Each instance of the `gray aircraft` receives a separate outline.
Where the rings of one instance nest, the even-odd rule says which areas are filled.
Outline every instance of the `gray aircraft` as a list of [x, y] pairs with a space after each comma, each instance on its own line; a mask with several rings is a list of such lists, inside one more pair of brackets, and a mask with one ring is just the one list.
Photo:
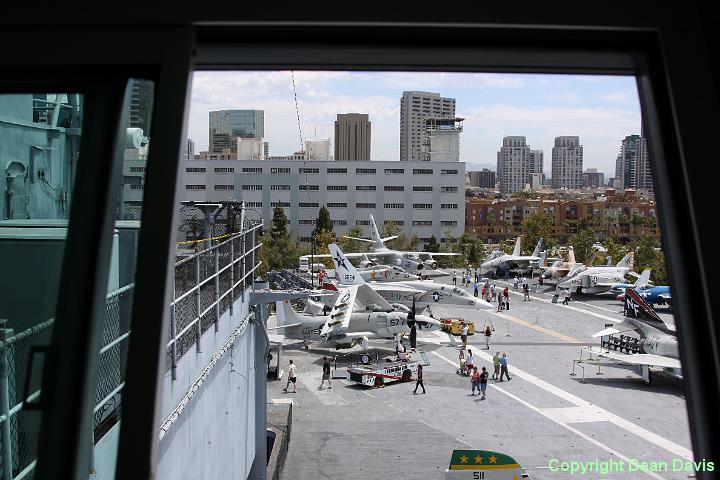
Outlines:
[[[402, 304], [409, 306], [414, 303], [420, 308], [446, 307], [480, 309], [494, 309], [493, 305], [479, 298], [472, 295], [467, 291], [461, 288], [425, 280], [410, 280], [384, 283], [372, 282], [366, 284], [388, 302]], [[364, 280], [336, 244], [330, 244], [329, 247], [335, 267], [336, 275], [340, 286], [365, 284]]]
[[520, 235], [517, 240], [512, 254], [506, 254], [499, 250], [493, 251], [483, 262], [480, 267], [481, 274], [490, 274], [493, 278], [497, 278], [501, 272], [507, 271], [517, 273], [524, 273], [530, 271], [539, 264], [540, 259], [539, 255], [543, 240], [541, 237], [532, 255], [528, 256], [522, 256], [520, 251], [521, 243]]
[[[641, 367], [641, 372], [646, 383], [651, 383], [650, 366], [662, 367], [672, 374], [681, 377], [681, 370], [675, 326], [662, 320], [652, 308], [640, 296], [637, 292], [628, 288], [625, 292], [624, 311], [624, 320], [593, 335], [594, 338], [601, 338], [602, 347], [586, 347], [586, 350], [599, 356]], [[636, 332], [640, 338], [623, 335], [628, 332]]]

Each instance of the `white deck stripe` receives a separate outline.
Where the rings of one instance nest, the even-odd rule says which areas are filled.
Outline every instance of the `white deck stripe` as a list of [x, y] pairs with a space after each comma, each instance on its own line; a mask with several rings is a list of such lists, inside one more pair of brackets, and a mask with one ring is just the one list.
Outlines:
[[[550, 384], [516, 367], [510, 366], [508, 371], [518, 377], [579, 407], [593, 407], [598, 413], [606, 418], [612, 423], [674, 454], [687, 460], [692, 460], [693, 456], [691, 451], [640, 426], [607, 411], [560, 388]], [[488, 354], [478, 350], [475, 355], [492, 364], [492, 357]], [[553, 417], [552, 413], [546, 413], [533, 405], [532, 409], [564, 426]], [[436, 352], [432, 353], [457, 368], [456, 363]]]
[[438, 427], [436, 427], [425, 421], [421, 419], [418, 419], [418, 421], [436, 430], [438, 430]]

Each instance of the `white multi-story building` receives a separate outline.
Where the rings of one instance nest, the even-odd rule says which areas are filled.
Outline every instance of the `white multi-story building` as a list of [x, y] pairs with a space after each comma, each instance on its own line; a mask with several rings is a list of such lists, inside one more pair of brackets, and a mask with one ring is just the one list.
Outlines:
[[431, 118], [426, 120], [425, 136], [421, 145], [422, 153], [421, 160], [430, 161], [453, 161], [458, 162], [460, 159], [460, 134], [463, 129], [462, 123], [464, 119], [460, 118]]
[[266, 159], [265, 154], [265, 143], [262, 138], [247, 138], [237, 137], [237, 159], [246, 160], [262, 160]]
[[305, 150], [307, 153], [309, 161], [310, 160], [327, 161], [331, 160], [330, 139], [311, 139], [306, 141], [306, 146]]
[[578, 136], [561, 136], [555, 138], [554, 146], [552, 150], [552, 188], [582, 189], [583, 185], [583, 147], [580, 145]]
[[503, 145], [497, 153], [497, 177], [500, 193], [506, 195], [523, 190], [529, 179], [530, 167], [530, 154], [531, 150], [526, 141], [526, 137], [522, 136], [508, 136], [503, 138]]
[[422, 160], [422, 152], [421, 145], [426, 133], [426, 118], [455, 118], [455, 98], [442, 98], [438, 93], [414, 91], [405, 91], [401, 97], [400, 114], [400, 161], [411, 161]]
[[248, 207], [257, 210], [268, 223], [271, 219], [274, 207], [278, 205], [284, 208], [293, 234], [304, 240], [310, 237], [320, 207], [325, 206], [329, 209], [336, 234], [342, 235], [355, 225], [362, 225], [365, 236], [369, 237], [369, 215], [373, 214], [379, 226], [394, 221], [408, 236], [417, 235], [424, 244], [433, 234], [440, 242], [449, 230], [452, 237], [457, 238], [464, 233], [464, 202], [465, 164], [460, 162], [336, 161], [332, 162], [316, 161], [277, 160], [271, 161], [194, 160], [185, 162], [183, 200], [211, 202], [224, 201], [244, 201]]

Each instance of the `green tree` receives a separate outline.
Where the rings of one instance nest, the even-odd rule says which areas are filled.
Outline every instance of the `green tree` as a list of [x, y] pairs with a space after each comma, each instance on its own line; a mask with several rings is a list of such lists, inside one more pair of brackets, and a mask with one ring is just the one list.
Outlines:
[[657, 285], [669, 285], [669, 276], [667, 271], [666, 260], [664, 252], [661, 248], [660, 250], [655, 252], [656, 253], [651, 272], [651, 280]]
[[543, 212], [539, 211], [524, 220], [522, 226], [523, 237], [522, 238], [522, 250], [532, 252], [538, 242], [539, 238], [543, 238], [546, 246], [549, 245], [549, 241], [554, 233], [554, 222], [553, 218]]
[[334, 234], [333, 230], [333, 226], [329, 210], [324, 206], [320, 208], [317, 220], [315, 222], [315, 228], [313, 232], [313, 236], [317, 236], [323, 229]]
[[652, 268], [656, 261], [656, 256], [657, 252], [655, 249], [657, 246], [655, 239], [649, 235], [643, 235], [636, 241], [631, 244], [633, 248], [634, 253], [633, 268], [636, 272], [640, 272], [645, 269]]
[[328, 245], [337, 241], [336, 236], [334, 232], [323, 229], [314, 236], [316, 244], [316, 254], [329, 254], [329, 250]]
[[347, 232], [346, 236], [343, 236], [339, 241], [340, 248], [347, 253], [357, 253], [368, 252], [370, 243], [352, 239], [347, 237], [363, 238], [363, 231], [361, 226], [355, 225]]
[[386, 242], [386, 246], [391, 249], [406, 251], [416, 251], [419, 243], [419, 239], [416, 234], [409, 238], [406, 233], [400, 229], [400, 228], [394, 221], [386, 224], [381, 227], [381, 236], [384, 238], [392, 236], [396, 236], [399, 237]]
[[298, 243], [291, 237], [290, 233], [287, 229], [287, 218], [282, 207], [276, 207], [273, 212], [270, 231], [263, 234], [260, 238], [262, 245], [259, 250], [259, 257], [262, 262], [256, 274], [264, 277], [268, 271], [296, 267], [300, 253], [300, 249]]
[[440, 251], [440, 246], [437, 241], [436, 236], [432, 235], [429, 240], [429, 241], [425, 246], [424, 251], [429, 252], [435, 253]]
[[605, 253], [605, 257], [611, 257], [613, 263], [617, 263], [623, 258], [626, 253], [626, 249], [621, 245], [613, 238], [610, 238], [605, 242], [604, 247], [607, 251]]
[[588, 228], [580, 229], [575, 235], [573, 235], [571, 243], [573, 247], [576, 261], [583, 263], [589, 259], [593, 252], [592, 246], [595, 241], [595, 236], [593, 231]]

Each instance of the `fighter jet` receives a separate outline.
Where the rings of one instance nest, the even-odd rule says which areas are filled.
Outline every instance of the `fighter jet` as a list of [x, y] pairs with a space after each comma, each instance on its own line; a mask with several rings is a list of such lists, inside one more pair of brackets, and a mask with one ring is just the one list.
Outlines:
[[491, 253], [480, 266], [481, 273], [484, 274], [490, 273], [493, 278], [497, 278], [500, 272], [509, 271], [518, 273], [531, 271], [534, 267], [538, 266], [540, 259], [539, 255], [543, 240], [544, 239], [540, 238], [532, 255], [528, 256], [522, 256], [520, 251], [521, 243], [521, 236], [518, 237], [512, 254], [505, 254], [501, 251], [497, 250]]
[[[650, 365], [665, 368], [669, 373], [681, 377], [677, 338], [674, 324], [665, 323], [650, 306], [645, 302], [636, 291], [629, 289], [625, 291], [624, 320], [593, 335], [594, 338], [601, 338], [601, 347], [586, 347], [587, 351], [597, 355], [641, 367], [643, 377], [646, 383], [651, 383]], [[628, 332], [636, 332], [640, 338], [623, 335]]]
[[549, 267], [544, 265], [545, 257], [543, 253], [542, 258], [539, 266], [545, 279], [559, 279], [568, 275], [576, 264], [576, 262], [573, 248], [571, 246], [568, 250], [568, 261], [566, 262], [559, 260], [555, 262]]
[[[617, 294], [623, 294], [628, 289], [636, 289], [643, 286], [648, 285], [651, 273], [651, 270], [645, 269], [633, 284], [624, 283], [620, 283], [612, 285], [610, 289], [611, 292]], [[624, 295], [623, 296], [623, 302], [624, 300]]]
[[[493, 309], [493, 305], [479, 298], [473, 296], [467, 291], [460, 288], [431, 281], [414, 280], [408, 281], [385, 283], [371, 282], [366, 284], [370, 287], [386, 301], [392, 303], [397, 303], [409, 306], [414, 303], [421, 309], [429, 307], [446, 307], [480, 309]], [[351, 285], [365, 284], [365, 282], [361, 276], [336, 244], [330, 244], [329, 246], [335, 268], [340, 288]]]
[[385, 282], [395, 282], [437, 278], [451, 275], [447, 271], [424, 269], [415, 274], [408, 272], [401, 267], [397, 266], [378, 265], [369, 267], [357, 269], [362, 278], [366, 281]]
[[557, 283], [560, 288], [568, 288], [572, 291], [593, 294], [603, 293], [609, 291], [612, 286], [616, 284], [625, 282], [625, 275], [630, 272], [631, 255], [626, 255], [618, 264], [613, 267], [602, 266], [598, 267], [576, 268], [566, 277]]
[[[443, 252], [438, 253], [414, 251], [402, 251], [389, 249], [384, 242], [397, 238], [397, 236], [393, 236], [381, 238], [378, 231], [373, 215], [370, 215], [371, 229], [371, 239], [352, 237], [344, 237], [364, 242], [371, 243], [371, 252], [365, 253], [348, 253], [344, 255], [349, 258], [361, 258], [360, 267], [371, 267], [377, 265], [384, 264], [402, 267], [410, 274], [416, 274], [423, 270], [437, 268], [438, 263], [435, 257], [448, 256], [456, 256], [460, 254]], [[332, 255], [322, 254], [313, 256], [317, 258], [326, 258]]]

